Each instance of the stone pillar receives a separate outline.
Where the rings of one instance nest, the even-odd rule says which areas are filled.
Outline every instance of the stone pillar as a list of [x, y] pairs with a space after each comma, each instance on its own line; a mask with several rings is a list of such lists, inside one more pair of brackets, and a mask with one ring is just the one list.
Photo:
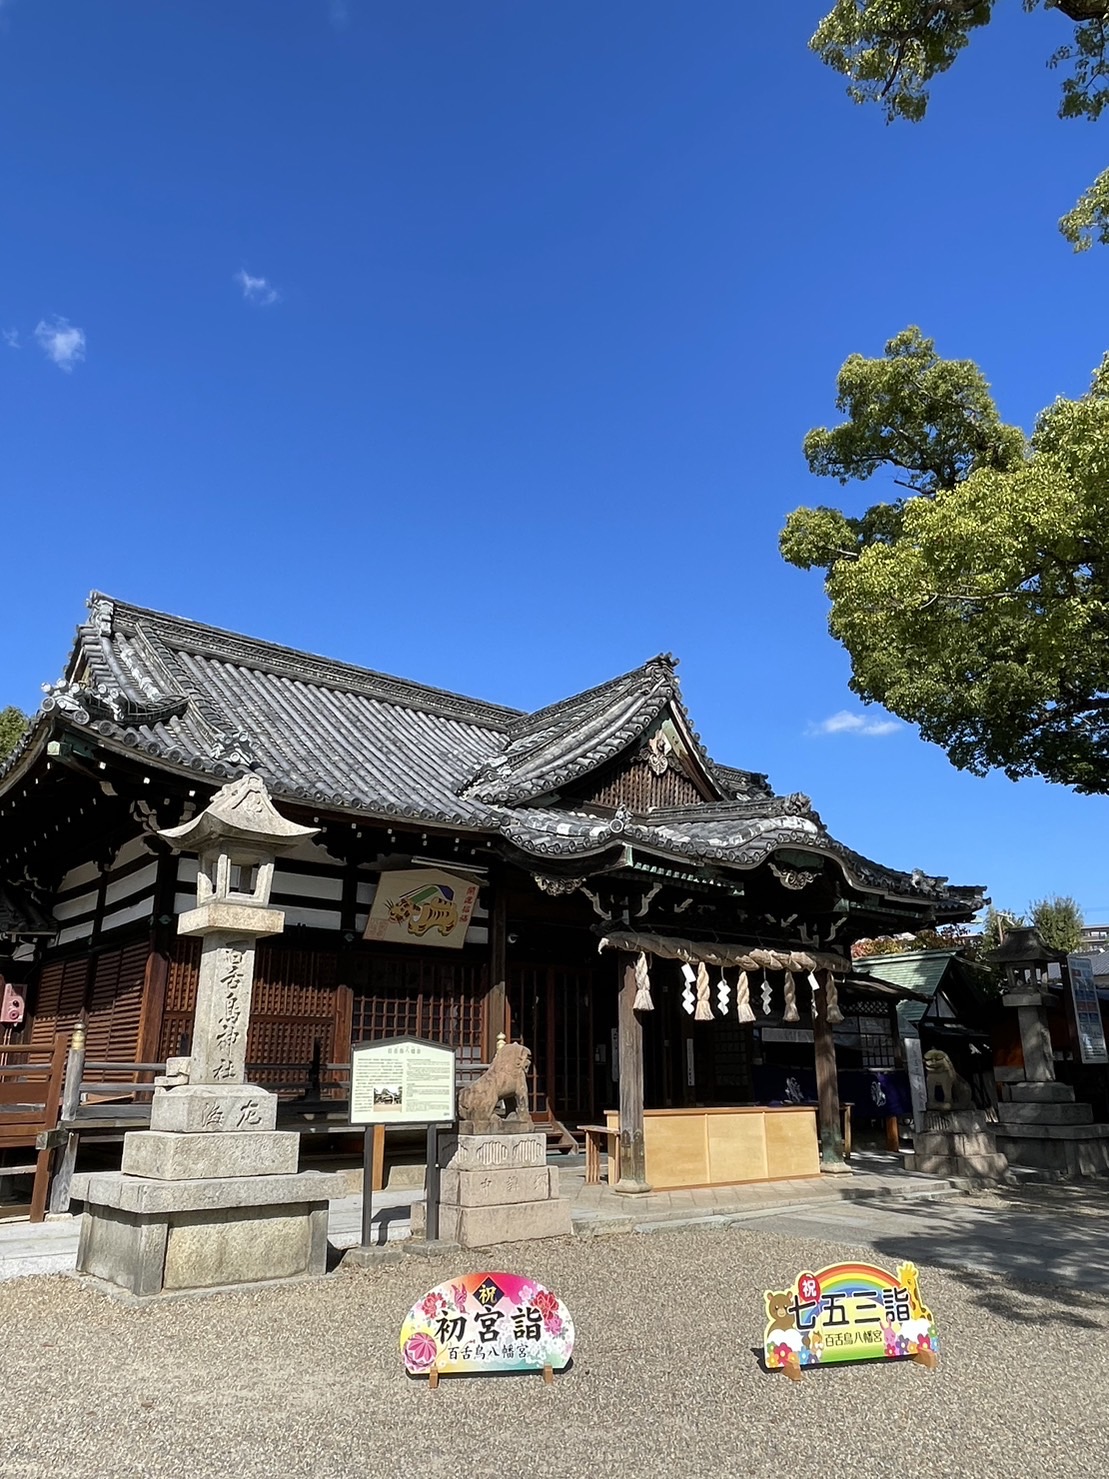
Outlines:
[[642, 1025], [634, 1008], [636, 985], [634, 962], [627, 956], [623, 958], [622, 984], [619, 996], [618, 1039], [619, 1095], [618, 1179], [613, 1189], [618, 1193], [639, 1194], [651, 1191], [646, 1174], [643, 1120], [644, 1096]]
[[1002, 998], [1007, 1005], [1016, 1007], [1024, 1061], [1025, 1082], [1042, 1083], [1052, 1082], [1056, 1079], [1049, 1027], [1043, 995], [1036, 991]]
[[853, 1174], [845, 1159], [834, 1036], [832, 1026], [827, 1020], [827, 987], [819, 995], [819, 1007], [814, 993], [812, 1016], [814, 1051], [814, 1061], [818, 1101], [818, 1126], [821, 1171], [830, 1174]]
[[86, 1207], [78, 1255], [78, 1270], [115, 1293], [142, 1301], [173, 1293], [323, 1274], [326, 1268], [328, 1203], [343, 1192], [341, 1176], [298, 1172], [299, 1134], [276, 1131], [277, 1096], [244, 1082], [256, 940], [283, 931], [284, 914], [268, 907], [275, 854], [315, 834], [315, 829], [296, 826], [274, 810], [260, 777], [249, 775], [223, 788], [196, 820], [160, 834], [177, 850], [199, 853], [198, 906], [178, 919], [178, 932], [203, 941], [190, 1057], [171, 1060], [152, 1101], [150, 1129], [125, 1135], [121, 1172], [89, 1175], [82, 1189]]

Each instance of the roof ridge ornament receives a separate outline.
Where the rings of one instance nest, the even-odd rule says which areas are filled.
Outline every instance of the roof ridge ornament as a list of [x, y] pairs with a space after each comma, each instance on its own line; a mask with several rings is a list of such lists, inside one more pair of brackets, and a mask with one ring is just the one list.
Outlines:
[[165, 722], [184, 713], [189, 701], [185, 695], [173, 695], [161, 700], [144, 702], [131, 699], [118, 687], [102, 683], [87, 684], [76, 681], [61, 680], [53, 684], [42, 684], [42, 691], [47, 695], [41, 706], [42, 712], [63, 714], [82, 727], [98, 721], [108, 720], [124, 728], [136, 728]]
[[644, 666], [647, 670], [662, 669], [673, 676], [680, 661], [673, 653], [660, 653], [650, 659]]
[[87, 599], [86, 604], [91, 616], [91, 625], [95, 626], [97, 635], [101, 637], [111, 637], [113, 633], [113, 626], [115, 611], [115, 604], [111, 599], [94, 590]]

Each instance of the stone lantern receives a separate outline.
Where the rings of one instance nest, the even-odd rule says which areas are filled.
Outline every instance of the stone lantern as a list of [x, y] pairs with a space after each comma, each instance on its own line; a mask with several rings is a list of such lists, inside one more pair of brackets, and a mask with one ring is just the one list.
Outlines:
[[1025, 1082], [1043, 1083], [1055, 1081], [1054, 1062], [1046, 1010], [1047, 994], [1051, 980], [1059, 981], [1065, 954], [1054, 950], [1045, 943], [1034, 927], [1020, 927], [1008, 930], [1001, 946], [988, 957], [992, 963], [1002, 965], [1006, 974], [1002, 1000], [1006, 1006], [1017, 1010], [1024, 1062]]
[[152, 1100], [150, 1129], [125, 1135], [121, 1172], [90, 1173], [84, 1193], [85, 1207], [77, 1269], [106, 1289], [142, 1301], [175, 1293], [323, 1274], [326, 1265], [328, 1200], [343, 1193], [341, 1176], [298, 1171], [299, 1133], [276, 1130], [277, 1096], [244, 1082], [256, 940], [283, 931], [284, 913], [269, 907], [275, 857], [316, 834], [317, 829], [293, 824], [275, 809], [260, 776], [249, 774], [223, 787], [199, 817], [159, 834], [175, 851], [198, 854], [197, 906], [178, 917], [178, 933], [201, 938], [202, 946], [190, 1056], [170, 1060]]
[[256, 939], [284, 931], [284, 913], [269, 908], [276, 855], [316, 835], [318, 829], [301, 826], [283, 817], [273, 805], [261, 777], [249, 773], [219, 792], [208, 807], [192, 821], [158, 834], [176, 851], [198, 854], [197, 905], [178, 919], [178, 934], [201, 937], [203, 943], [190, 1059], [173, 1061], [166, 1069], [190, 1084], [243, 1083]]
[[1001, 1000], [1004, 1007], [1017, 1011], [1023, 1057], [1023, 1080], [1009, 1084], [1006, 1097], [998, 1103], [997, 1148], [1013, 1165], [1053, 1176], [1078, 1177], [1109, 1172], [1109, 1125], [1094, 1123], [1091, 1105], [1076, 1101], [1073, 1087], [1057, 1081], [1046, 1006], [1051, 982], [1060, 982], [1066, 955], [1047, 946], [1034, 927], [1009, 929], [1000, 947], [986, 958], [1004, 968], [1006, 978]]

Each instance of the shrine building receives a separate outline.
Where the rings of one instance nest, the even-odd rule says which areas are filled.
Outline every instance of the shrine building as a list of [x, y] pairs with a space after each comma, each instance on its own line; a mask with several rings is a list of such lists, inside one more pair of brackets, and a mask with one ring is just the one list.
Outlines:
[[[220, 787], [248, 770], [259, 774], [283, 815], [320, 831], [277, 863], [271, 903], [285, 912], [285, 933], [259, 943], [247, 1059], [256, 1082], [285, 1082], [315, 1064], [349, 1062], [350, 1043], [408, 1034], [453, 1045], [463, 1066], [490, 1061], [500, 1032], [531, 1047], [534, 1109], [555, 1139], [610, 1112], [620, 1137], [620, 1178], [643, 1181], [642, 1114], [780, 1107], [820, 1100], [820, 1148], [825, 1162], [837, 1155], [843, 1075], [899, 1065], [894, 989], [852, 972], [851, 942], [974, 918], [983, 891], [871, 862], [830, 836], [805, 795], [776, 795], [765, 776], [713, 761], [687, 715], [672, 657], [660, 656], [612, 680], [528, 714], [93, 595], [65, 669], [0, 774], [0, 972], [26, 999], [23, 1022], [0, 1028], [0, 1043], [44, 1050], [85, 1016], [88, 1058], [151, 1064], [188, 1051], [198, 964], [198, 943], [176, 935], [176, 917], [195, 903], [196, 858], [175, 856], [155, 834], [197, 815]], [[702, 1180], [744, 1179], [745, 1161], [724, 1155]]]

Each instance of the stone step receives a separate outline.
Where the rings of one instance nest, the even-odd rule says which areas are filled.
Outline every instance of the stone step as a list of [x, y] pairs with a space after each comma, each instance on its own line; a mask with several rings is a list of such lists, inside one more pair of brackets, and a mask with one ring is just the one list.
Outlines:
[[1046, 1103], [1051, 1102], [1075, 1102], [1075, 1093], [1073, 1087], [1054, 1081], [1049, 1082], [1030, 1082], [1014, 1083], [1010, 1085], [1009, 1098], [1012, 1102]]
[[1093, 1108], [1088, 1103], [1060, 1102], [1002, 1102], [998, 1108], [999, 1121], [1004, 1125], [1036, 1124], [1053, 1125], [1071, 1124], [1076, 1125], [1087, 1125], [1093, 1123]]
[[1109, 1125], [1096, 1123], [1076, 1124], [1006, 1123], [999, 1126], [997, 1139], [1000, 1149], [1002, 1140], [1057, 1140], [1084, 1141], [1109, 1140]]

